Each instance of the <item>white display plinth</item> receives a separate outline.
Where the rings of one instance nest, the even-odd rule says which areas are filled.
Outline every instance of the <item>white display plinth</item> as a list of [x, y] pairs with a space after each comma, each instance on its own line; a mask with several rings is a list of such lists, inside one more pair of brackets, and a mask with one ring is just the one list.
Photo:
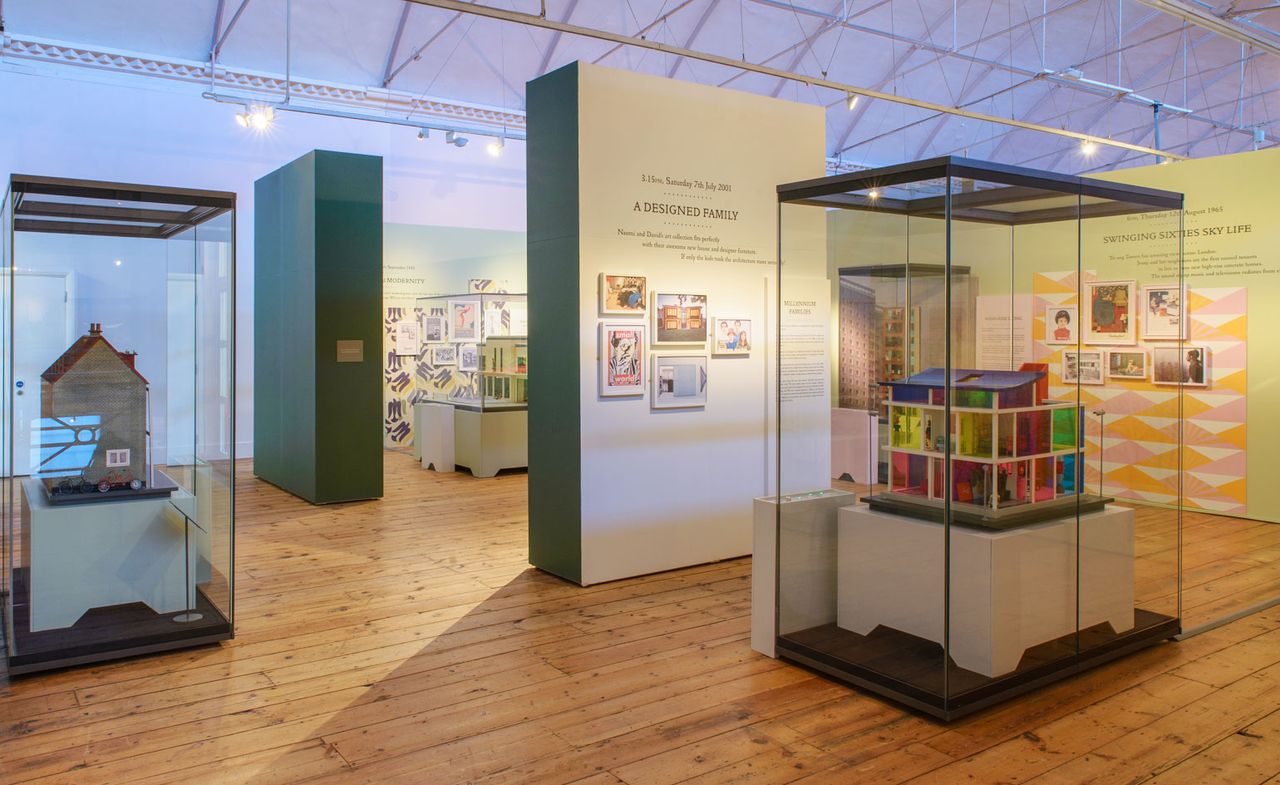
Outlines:
[[441, 472], [454, 472], [454, 406], [443, 403], [418, 403], [413, 406], [415, 454], [421, 461], [422, 468]]
[[[752, 609], [751, 644], [753, 649], [770, 657], [776, 656], [775, 646], [777, 635], [835, 622], [836, 613], [836, 521], [838, 509], [856, 500], [856, 494], [828, 489], [823, 491], [785, 496], [780, 505], [776, 497], [758, 497], [753, 501], [754, 527], [752, 562]], [[785, 582], [780, 609], [777, 582], [780, 572]]]
[[187, 538], [186, 519], [170, 503], [195, 520], [194, 498], [184, 491], [176, 489], [171, 496], [50, 506], [40, 479], [28, 478], [21, 483], [25, 542], [30, 568], [30, 628], [32, 632], [73, 626], [87, 610], [139, 601], [161, 614], [188, 610], [188, 599], [195, 596], [197, 533]]
[[[1073, 516], [1001, 532], [951, 526], [950, 655], [959, 667], [993, 678], [1016, 670], [1026, 649], [1107, 621], [1118, 634], [1134, 627], [1134, 513], [1130, 508], [1112, 505], [1079, 518], [1079, 619], [1077, 628], [1077, 519]], [[838, 537], [838, 626], [865, 636], [881, 625], [936, 642], [943, 643], [944, 569], [945, 542], [943, 525], [871, 510], [863, 504], [839, 510]]]
[[494, 477], [501, 469], [524, 468], [528, 466], [528, 412], [526, 408], [505, 410], [501, 409], [489, 409], [478, 411], [459, 408], [454, 413], [454, 462], [469, 468], [474, 477]]
[[878, 414], [863, 410], [836, 408], [831, 410], [831, 475], [838, 480], [846, 475], [855, 483], [875, 484], [878, 452]]

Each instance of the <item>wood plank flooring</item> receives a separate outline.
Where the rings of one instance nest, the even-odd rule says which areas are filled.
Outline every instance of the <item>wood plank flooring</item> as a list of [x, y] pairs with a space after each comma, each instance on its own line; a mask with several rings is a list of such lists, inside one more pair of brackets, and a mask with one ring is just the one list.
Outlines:
[[[1265, 611], [1178, 644], [1162, 645], [950, 725], [940, 725], [749, 649], [750, 560], [741, 559], [581, 589], [527, 568], [524, 474], [485, 480], [423, 472], [404, 454], [387, 453], [386, 500], [315, 508], [250, 477], [248, 465], [240, 467], [236, 640], [222, 645], [20, 679], [0, 689], [0, 783], [251, 785], [390, 783], [559, 783], [648, 785], [752, 783], [1280, 783], [1280, 607]], [[1280, 591], [1280, 527], [1189, 514], [1184, 521], [1187, 609], [1204, 614]], [[1139, 525], [1140, 595], [1168, 600], [1172, 526], [1160, 518]]]

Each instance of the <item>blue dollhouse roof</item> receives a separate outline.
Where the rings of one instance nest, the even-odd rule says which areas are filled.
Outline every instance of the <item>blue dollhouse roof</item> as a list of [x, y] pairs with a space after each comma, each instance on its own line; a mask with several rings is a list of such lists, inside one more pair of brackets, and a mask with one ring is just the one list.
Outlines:
[[[1045, 375], [1045, 371], [1009, 371], [962, 369], [952, 369], [952, 388], [959, 389], [997, 391], [1013, 389], [1036, 382]], [[944, 387], [946, 383], [946, 372], [944, 368], [930, 368], [901, 380], [889, 381], [883, 383], [896, 387]]]

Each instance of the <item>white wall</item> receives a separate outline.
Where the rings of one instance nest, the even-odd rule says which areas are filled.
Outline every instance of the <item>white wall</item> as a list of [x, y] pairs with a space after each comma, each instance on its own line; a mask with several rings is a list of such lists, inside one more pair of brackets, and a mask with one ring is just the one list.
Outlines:
[[524, 143], [508, 142], [501, 158], [494, 159], [485, 152], [485, 139], [474, 137], [469, 147], [458, 149], [443, 143], [443, 133], [421, 143], [410, 128], [284, 112], [268, 134], [255, 134], [234, 123], [235, 107], [201, 99], [197, 88], [141, 79], [122, 82], [114, 76], [77, 73], [58, 77], [0, 69], [0, 174], [17, 173], [232, 191], [238, 193], [237, 248], [237, 451], [240, 456], [251, 456], [253, 368], [253, 184], [256, 179], [314, 148], [384, 156], [385, 222], [523, 231], [525, 224]]

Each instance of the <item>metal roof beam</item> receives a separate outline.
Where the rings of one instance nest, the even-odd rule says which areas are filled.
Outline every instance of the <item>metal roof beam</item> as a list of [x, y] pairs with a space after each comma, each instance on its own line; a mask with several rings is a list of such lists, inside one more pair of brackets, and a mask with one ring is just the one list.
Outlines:
[[217, 39], [212, 48], [211, 60], [216, 60], [225, 44], [227, 39], [235, 27], [252, 0], [243, 0], [232, 17], [226, 28]]
[[1273, 37], [1262, 32], [1248, 22], [1240, 23], [1217, 15], [1207, 7], [1183, 0], [1137, 0], [1148, 6], [1225, 37], [1274, 55], [1280, 55], [1280, 42]]
[[[551, 38], [535, 73], [536, 76], [540, 76], [546, 73], [556, 49], [560, 41], [563, 34], [558, 31], [553, 33]], [[578, 4], [579, 0], [570, 0], [565, 13], [563, 17], [563, 21], [568, 22], [572, 16]]]
[[[424, 44], [419, 47], [398, 66], [387, 75], [383, 82], [383, 87], [390, 87], [391, 82], [410, 64], [420, 59], [422, 54], [462, 17], [462, 13], [456, 13], [439, 28]], [[412, 0], [406, 0], [407, 4]]]
[[[684, 48], [690, 48], [699, 35], [714, 11], [720, 4], [721, 0], [711, 0], [699, 18], [683, 45]], [[667, 78], [673, 78], [678, 70], [680, 66], [684, 62], [683, 58], [677, 58], [667, 73]]]
[[1159, 156], [1159, 151], [1086, 133], [1028, 123], [1023, 121], [959, 109], [935, 103], [882, 92], [825, 78], [818, 78], [714, 54], [676, 47], [639, 36], [633, 36], [558, 22], [535, 15], [455, 0], [411, 0], [421, 4], [502, 21], [553, 30], [614, 43], [616, 47], [629, 46], [684, 57], [734, 69], [739, 69], [777, 78], [783, 78], [809, 85], [896, 103], [927, 111], [961, 115], [974, 120], [1012, 126], [1104, 145], [1115, 146]]
[[413, 4], [404, 0], [402, 11], [395, 29], [385, 62], [381, 85], [385, 87], [389, 84], [394, 66], [394, 59], [398, 51], [406, 24]]

